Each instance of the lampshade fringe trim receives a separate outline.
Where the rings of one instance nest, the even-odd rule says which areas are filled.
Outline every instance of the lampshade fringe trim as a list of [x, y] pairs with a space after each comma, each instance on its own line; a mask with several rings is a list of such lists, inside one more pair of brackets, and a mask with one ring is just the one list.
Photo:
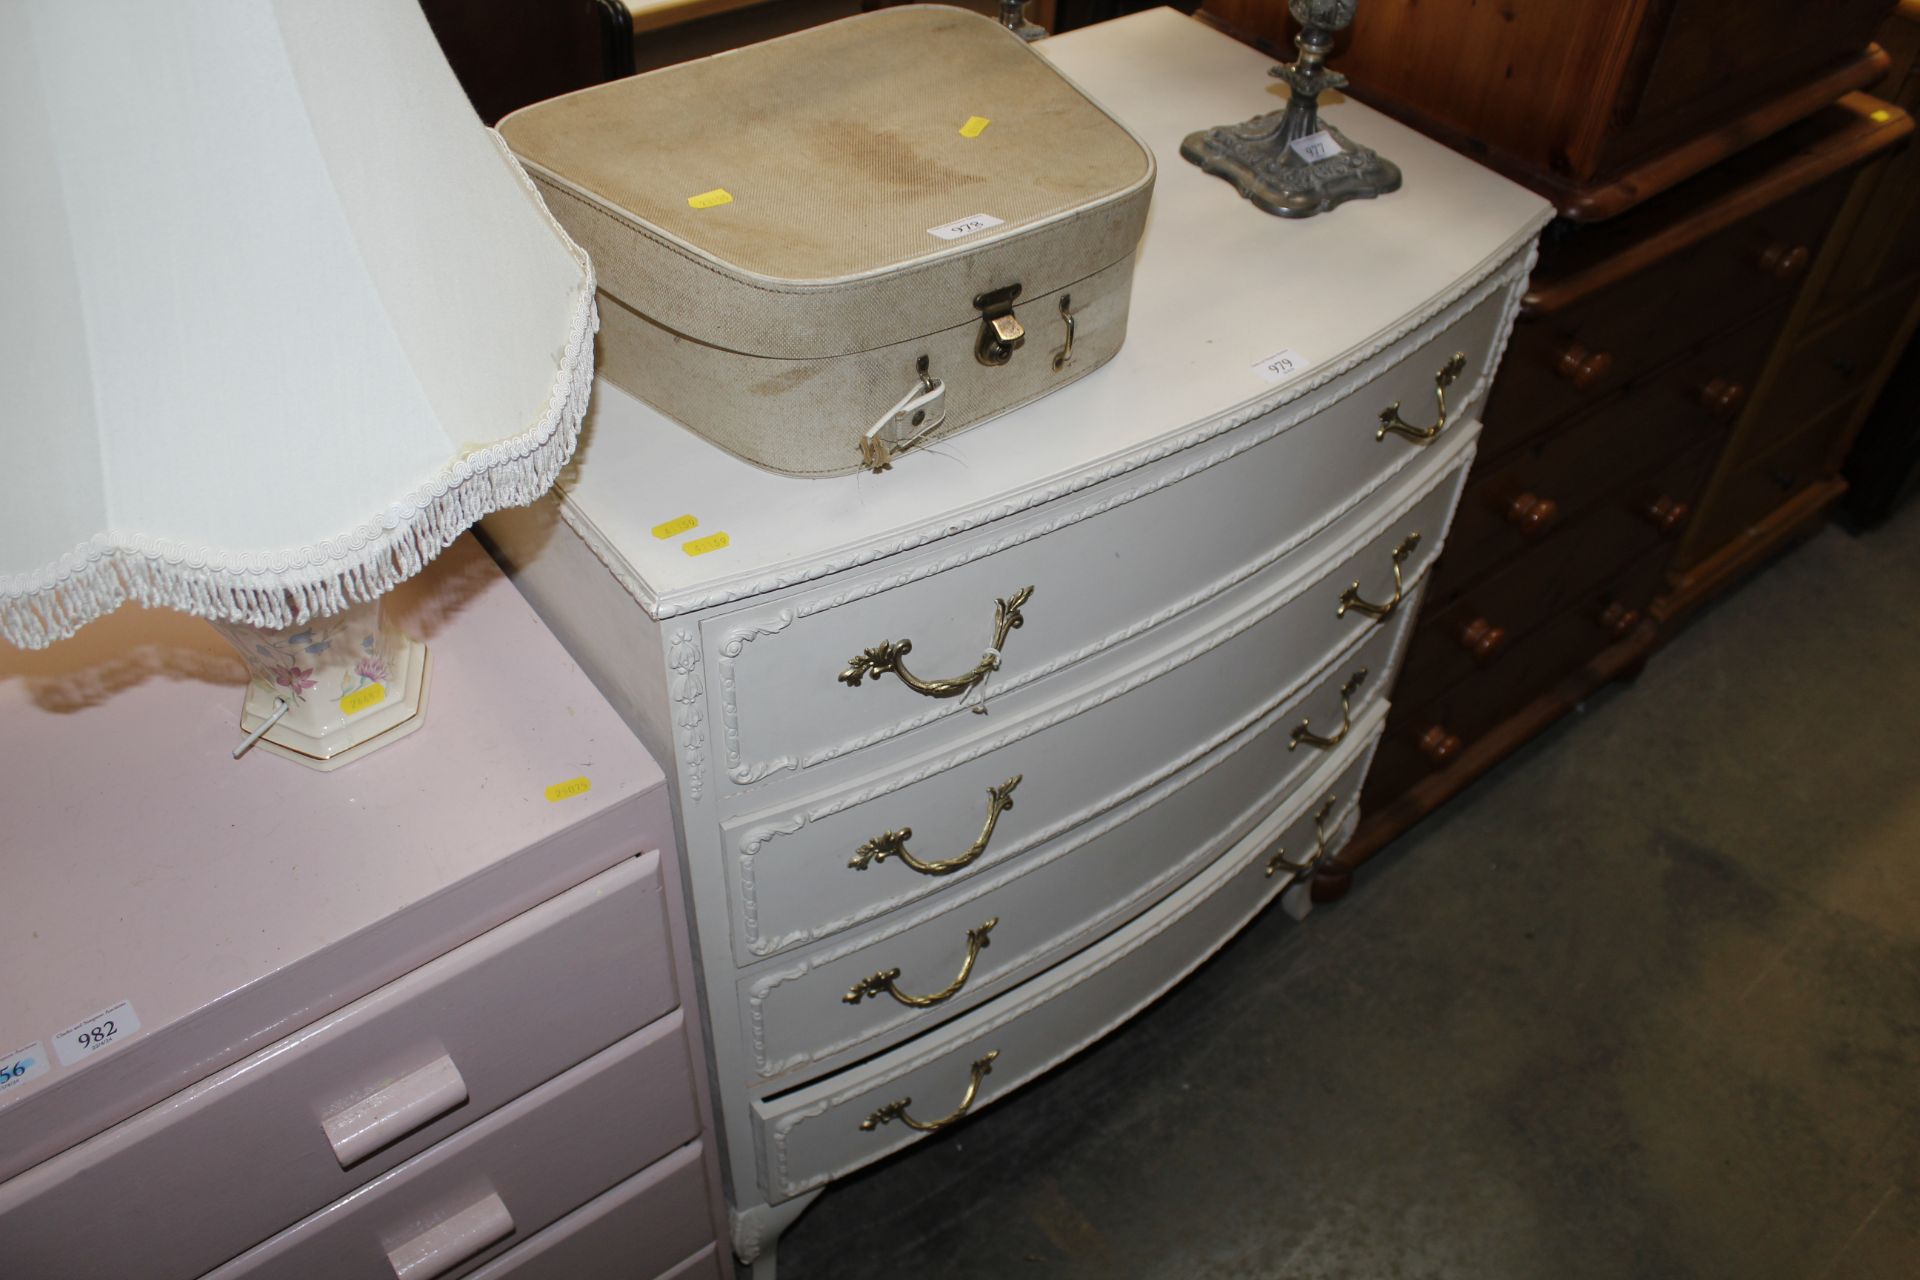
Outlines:
[[594, 272], [584, 253], [567, 240], [585, 272], [572, 315], [569, 338], [543, 419], [525, 432], [475, 451], [354, 532], [313, 547], [271, 556], [188, 549], [164, 540], [103, 534], [68, 554], [47, 573], [0, 581], [0, 635], [21, 648], [45, 648], [128, 602], [279, 630], [374, 599], [415, 574], [477, 521], [499, 509], [529, 504], [550, 488], [575, 449], [593, 385], [593, 338], [599, 327]]

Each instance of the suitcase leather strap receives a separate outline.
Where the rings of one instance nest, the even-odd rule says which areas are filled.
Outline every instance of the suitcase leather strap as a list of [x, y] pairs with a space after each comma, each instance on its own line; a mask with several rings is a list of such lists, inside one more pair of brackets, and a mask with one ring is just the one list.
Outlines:
[[862, 461], [875, 474], [889, 469], [893, 455], [906, 449], [942, 425], [945, 414], [945, 383], [927, 373], [923, 368], [915, 385], [889, 409], [861, 436], [859, 444]]

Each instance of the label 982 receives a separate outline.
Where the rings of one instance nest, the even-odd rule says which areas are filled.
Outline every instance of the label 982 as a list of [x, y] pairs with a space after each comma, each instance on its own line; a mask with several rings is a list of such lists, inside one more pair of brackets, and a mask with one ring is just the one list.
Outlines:
[[70, 1065], [79, 1059], [118, 1044], [141, 1030], [141, 1024], [130, 1002], [122, 1001], [78, 1023], [53, 1038], [53, 1047], [61, 1065]]

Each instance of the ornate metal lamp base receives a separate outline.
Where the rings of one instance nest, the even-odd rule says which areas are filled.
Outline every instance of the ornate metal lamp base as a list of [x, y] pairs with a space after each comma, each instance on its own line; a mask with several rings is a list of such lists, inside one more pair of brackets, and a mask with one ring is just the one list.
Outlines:
[[1296, 151], [1282, 126], [1286, 111], [1277, 111], [1239, 124], [1220, 126], [1190, 134], [1181, 145], [1181, 155], [1207, 172], [1231, 181], [1242, 196], [1267, 213], [1290, 218], [1310, 217], [1353, 199], [1368, 199], [1397, 190], [1403, 181], [1399, 168], [1369, 148], [1356, 145], [1337, 130], [1322, 124], [1318, 135], [1331, 140], [1340, 151], [1310, 162]]
[[1240, 194], [1267, 213], [1290, 218], [1310, 217], [1353, 199], [1371, 198], [1399, 189], [1403, 178], [1398, 167], [1318, 120], [1319, 94], [1346, 86], [1347, 78], [1324, 65], [1336, 31], [1352, 23], [1358, 0], [1289, 0], [1289, 11], [1303, 28], [1295, 40], [1300, 56], [1294, 63], [1273, 68], [1270, 74], [1290, 86], [1287, 107], [1238, 124], [1221, 126], [1187, 135], [1182, 144], [1181, 155], [1204, 170], [1232, 182]]
[[1046, 28], [1030, 20], [1025, 13], [1028, 0], [1001, 0], [1000, 22], [1025, 41], [1032, 42], [1045, 38], [1048, 34]]

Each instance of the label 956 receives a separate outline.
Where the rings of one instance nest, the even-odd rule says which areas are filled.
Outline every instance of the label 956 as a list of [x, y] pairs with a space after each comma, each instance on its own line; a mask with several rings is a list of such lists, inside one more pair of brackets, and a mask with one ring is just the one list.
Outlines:
[[44, 1073], [49, 1069], [46, 1051], [38, 1041], [0, 1057], [0, 1093]]

